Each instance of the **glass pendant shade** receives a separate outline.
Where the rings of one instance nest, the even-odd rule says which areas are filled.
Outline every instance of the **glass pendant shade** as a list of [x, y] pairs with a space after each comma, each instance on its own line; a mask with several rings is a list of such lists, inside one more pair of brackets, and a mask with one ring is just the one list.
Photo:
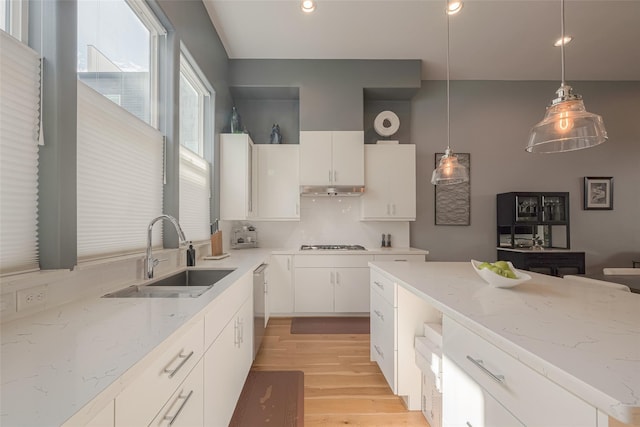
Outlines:
[[447, 148], [437, 167], [432, 174], [431, 183], [434, 185], [448, 185], [457, 184], [469, 181], [468, 171], [466, 167], [458, 162], [457, 156], [451, 152], [451, 150]]
[[607, 133], [601, 116], [586, 111], [583, 101], [579, 95], [571, 94], [571, 87], [565, 86], [559, 89], [558, 93], [567, 91], [568, 95], [555, 99], [547, 109], [544, 119], [531, 128], [529, 140], [526, 151], [534, 153], [550, 153], [574, 151], [599, 145], [607, 140]]

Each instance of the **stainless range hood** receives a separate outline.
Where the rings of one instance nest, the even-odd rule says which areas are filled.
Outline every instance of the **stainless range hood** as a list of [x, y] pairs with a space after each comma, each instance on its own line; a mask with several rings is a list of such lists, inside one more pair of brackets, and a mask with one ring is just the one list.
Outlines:
[[365, 190], [365, 186], [300, 186], [300, 195], [310, 197], [325, 197], [330, 196], [353, 197], [361, 196]]

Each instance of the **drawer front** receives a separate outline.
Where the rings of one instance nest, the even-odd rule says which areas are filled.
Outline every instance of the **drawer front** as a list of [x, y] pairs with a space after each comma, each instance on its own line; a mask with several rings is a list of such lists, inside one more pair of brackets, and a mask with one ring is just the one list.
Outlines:
[[371, 353], [372, 359], [376, 361], [394, 393], [397, 391], [397, 368], [396, 364], [397, 356], [397, 349], [395, 337], [396, 309], [389, 304], [378, 292], [371, 291], [371, 311], [370, 315], [371, 333]]
[[376, 261], [386, 261], [409, 262], [425, 262], [425, 255], [421, 254], [422, 255], [412, 254], [399, 254], [395, 255], [389, 254], [380, 255], [376, 254], [373, 259]]
[[200, 320], [163, 353], [150, 363], [147, 369], [121, 393], [116, 398], [116, 426], [137, 426], [148, 425], [201, 358], [203, 354], [204, 321]]
[[150, 425], [150, 427], [191, 427], [204, 425], [204, 418], [203, 413], [204, 407], [203, 384], [203, 363], [202, 359], [196, 366], [190, 374], [171, 397]]
[[398, 306], [397, 305], [397, 296], [396, 285], [393, 281], [382, 274], [376, 270], [371, 269], [370, 274], [370, 278], [372, 293], [375, 292], [379, 293], [384, 299], [394, 307]]
[[[596, 409], [520, 362], [474, 333], [446, 316], [443, 320], [443, 350], [446, 356], [462, 369], [465, 373], [509, 410], [526, 425], [560, 425], [568, 427], [575, 426], [596, 426]], [[443, 371], [445, 382], [448, 373]], [[445, 385], [445, 400], [447, 390]]]
[[368, 267], [368, 263], [374, 259], [373, 255], [359, 255], [345, 254], [341, 255], [332, 254], [318, 255], [315, 254], [311, 255], [294, 255], [294, 264], [296, 268], [303, 267], [327, 267], [331, 268], [338, 267]]

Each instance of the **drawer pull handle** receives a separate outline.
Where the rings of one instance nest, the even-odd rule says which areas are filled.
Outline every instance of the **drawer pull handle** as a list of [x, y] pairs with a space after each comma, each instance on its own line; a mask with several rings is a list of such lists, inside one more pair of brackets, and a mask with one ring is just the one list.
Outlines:
[[375, 345], [374, 344], [374, 348], [379, 355], [383, 358], [384, 358], [384, 353], [380, 350], [379, 346]]
[[384, 290], [384, 286], [379, 282], [378, 281], [374, 281], [374, 284], [379, 287], [379, 288]]
[[182, 360], [176, 368], [172, 370], [166, 368], [164, 369], [164, 373], [169, 373], [168, 377], [171, 378], [178, 372], [193, 355], [195, 351], [191, 351], [188, 355], [183, 355], [182, 352], [176, 357], [178, 358], [182, 358]]
[[394, 259], [395, 262], [406, 262], [409, 260], [405, 259]]
[[467, 354], [466, 358], [479, 368], [482, 371], [495, 381], [501, 384], [503, 384], [506, 378], [502, 375], [495, 374], [485, 367], [483, 361], [479, 359], [475, 359], [468, 355]]
[[468, 427], [473, 427], [472, 424], [467, 421], [466, 424]]
[[384, 320], [384, 316], [380, 311], [376, 310], [374, 310], [374, 312], [383, 322]]
[[175, 421], [180, 414], [183, 409], [186, 405], [188, 400], [189, 400], [193, 393], [193, 389], [185, 396], [180, 395], [175, 399], [183, 399], [183, 401], [181, 405], [173, 416], [167, 415], [165, 415], [164, 420], [168, 420], [169, 421], [168, 425], [171, 426]]

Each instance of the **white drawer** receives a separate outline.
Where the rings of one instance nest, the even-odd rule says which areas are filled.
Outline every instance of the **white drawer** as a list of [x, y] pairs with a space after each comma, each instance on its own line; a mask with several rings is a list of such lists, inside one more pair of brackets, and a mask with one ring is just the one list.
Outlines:
[[[596, 409], [469, 330], [446, 316], [443, 320], [443, 353], [461, 368], [476, 382], [525, 424], [537, 426], [548, 425], [561, 425], [565, 427], [583, 427], [596, 425]], [[447, 371], [442, 371], [446, 382]], [[444, 393], [448, 391], [445, 386]]]
[[425, 262], [425, 255], [409, 254], [387, 254], [381, 255], [377, 254], [373, 256], [375, 261], [385, 261], [408, 262]]
[[146, 370], [132, 383], [116, 397], [116, 421], [115, 425], [124, 427], [148, 425], [203, 355], [204, 322], [200, 320], [179, 338], [166, 350], [149, 364]]
[[370, 280], [372, 292], [376, 292], [380, 294], [384, 299], [394, 307], [397, 307], [397, 294], [396, 285], [393, 281], [382, 274], [376, 270], [371, 269], [370, 274]]
[[203, 364], [202, 359], [194, 368], [190, 374], [170, 398], [153, 421], [149, 425], [149, 427], [192, 427], [204, 425], [204, 407], [203, 384]]
[[316, 267], [327, 267], [331, 268], [338, 267], [368, 267], [368, 263], [374, 259], [373, 255], [358, 255], [346, 254], [342, 255], [330, 254], [315, 254], [311, 255], [294, 255], [294, 264], [295, 268]]
[[371, 353], [372, 357], [378, 364], [381, 370], [394, 393], [397, 391], [397, 367], [396, 363], [397, 355], [397, 349], [395, 337], [396, 313], [396, 309], [389, 304], [381, 295], [375, 292], [371, 292], [371, 311], [370, 315], [371, 329]]

